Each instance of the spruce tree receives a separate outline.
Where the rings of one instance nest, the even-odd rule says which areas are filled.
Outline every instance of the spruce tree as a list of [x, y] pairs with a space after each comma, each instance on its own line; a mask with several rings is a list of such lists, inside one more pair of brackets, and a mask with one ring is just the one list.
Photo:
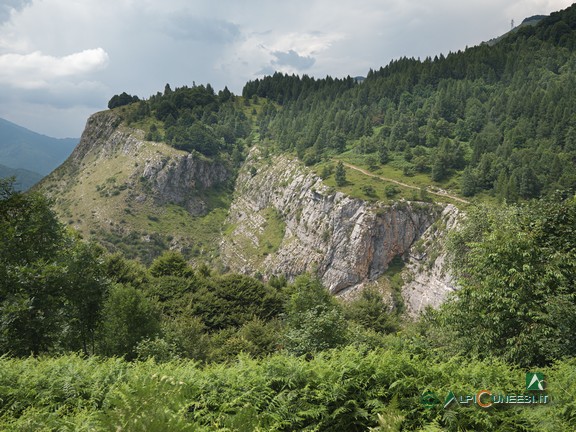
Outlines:
[[346, 171], [342, 161], [339, 161], [336, 167], [335, 174], [335, 180], [337, 185], [339, 186], [343, 186], [347, 183], [346, 176]]

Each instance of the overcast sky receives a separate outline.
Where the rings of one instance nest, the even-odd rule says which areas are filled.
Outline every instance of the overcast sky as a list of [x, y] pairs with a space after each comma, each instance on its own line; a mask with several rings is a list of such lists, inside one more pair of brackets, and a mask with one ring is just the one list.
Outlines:
[[564, 0], [298, 0], [287, 1], [265, 0], [0, 0], [0, 116], [35, 131], [57, 137], [79, 137], [90, 114], [105, 108], [110, 97], [124, 91], [144, 98], [163, 90], [166, 83], [176, 86], [211, 83], [217, 91], [226, 85], [238, 95], [245, 82], [276, 70], [319, 77], [330, 75], [335, 77], [365, 75], [370, 68], [378, 68], [401, 56], [422, 58], [465, 48], [500, 35], [509, 30], [513, 19], [518, 25], [525, 17], [553, 12], [568, 7], [572, 1]]

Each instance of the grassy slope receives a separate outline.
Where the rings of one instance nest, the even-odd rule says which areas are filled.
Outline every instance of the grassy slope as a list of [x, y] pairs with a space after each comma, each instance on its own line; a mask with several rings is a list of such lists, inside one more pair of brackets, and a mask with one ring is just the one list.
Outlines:
[[[231, 199], [231, 193], [223, 188], [199, 192], [210, 207], [208, 213], [200, 217], [193, 217], [183, 208], [177, 205], [158, 206], [149, 198], [142, 202], [133, 198], [146, 194], [146, 185], [137, 174], [146, 161], [161, 157], [185, 154], [162, 143], [144, 141], [136, 155], [119, 152], [104, 160], [93, 154], [84, 159], [82, 168], [65, 189], [58, 192], [58, 176], [46, 180], [42, 187], [56, 197], [55, 206], [62, 220], [79, 231], [86, 237], [91, 237], [101, 241], [113, 250], [121, 250], [131, 257], [138, 256], [147, 262], [173, 242], [188, 256], [209, 261], [216, 257], [218, 241]], [[142, 132], [129, 131], [142, 136]]]

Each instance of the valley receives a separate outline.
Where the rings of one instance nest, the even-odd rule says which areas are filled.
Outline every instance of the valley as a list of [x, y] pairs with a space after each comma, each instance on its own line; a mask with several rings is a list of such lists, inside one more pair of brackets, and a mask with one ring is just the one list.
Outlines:
[[91, 114], [79, 142], [67, 159], [24, 194], [17, 190], [14, 178], [0, 178], [0, 391], [0, 430], [349, 431], [575, 430], [576, 302], [576, 5], [547, 16], [538, 16], [500, 38], [460, 51], [421, 59], [402, 57], [367, 73], [366, 79], [322, 77], [277, 72], [246, 82], [240, 95], [195, 82], [174, 88], [169, 84], [149, 98], [123, 93], [111, 96], [107, 110]]

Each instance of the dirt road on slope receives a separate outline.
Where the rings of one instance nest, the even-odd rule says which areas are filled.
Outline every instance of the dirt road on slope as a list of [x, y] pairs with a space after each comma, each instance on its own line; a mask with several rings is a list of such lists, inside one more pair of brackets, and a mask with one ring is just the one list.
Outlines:
[[[343, 161], [342, 162], [344, 166], [362, 173], [362, 174], [388, 182], [396, 184], [411, 189], [420, 190], [420, 188], [416, 186], [411, 185], [392, 179], [380, 176], [372, 173], [361, 168]], [[427, 192], [434, 195], [445, 197], [467, 204], [471, 203], [470, 202], [459, 197], [450, 194], [443, 190], [437, 191], [432, 190], [429, 188], [427, 188]], [[332, 159], [336, 162], [340, 162], [338, 159]]]

